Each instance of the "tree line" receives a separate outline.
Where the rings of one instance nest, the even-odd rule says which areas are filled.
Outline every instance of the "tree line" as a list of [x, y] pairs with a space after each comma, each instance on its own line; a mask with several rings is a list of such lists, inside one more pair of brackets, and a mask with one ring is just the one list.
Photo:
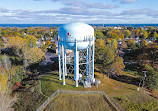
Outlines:
[[[0, 106], [0, 110], [5, 111], [10, 109], [14, 102], [17, 98], [16, 96], [11, 95], [12, 91], [16, 90], [16, 86], [18, 87], [23, 79], [27, 78], [29, 76], [25, 73], [30, 70], [29, 69], [28, 67], [33, 64], [39, 63], [41, 61], [45, 58], [45, 52], [47, 47], [51, 44], [50, 41], [50, 37], [55, 38], [55, 34], [57, 34], [57, 28], [49, 28], [41, 27], [33, 28], [31, 27], [22, 29], [20, 28], [14, 27], [12, 28], [0, 28], [0, 102], [1, 102]], [[42, 39], [43, 36], [44, 38], [48, 37], [48, 39], [46, 42], [46, 44], [42, 44], [42, 47], [40, 48], [36, 45], [38, 39]]]
[[[158, 30], [153, 27], [149, 27], [143, 28], [139, 27], [139, 28], [128, 27], [117, 30], [119, 29], [109, 28], [105, 28], [99, 29], [99, 28], [95, 30], [96, 43], [95, 56], [95, 63], [101, 65], [101, 70], [100, 70], [103, 74], [112, 75], [119, 75], [125, 72], [124, 71], [124, 70], [128, 70], [124, 64], [124, 61], [136, 61], [137, 65], [135, 66], [131, 66], [130, 70], [136, 71], [138, 76], [143, 79], [144, 75], [143, 71], [147, 71], [146, 76], [146, 82], [145, 87], [152, 90], [158, 90], [158, 72], [157, 68], [158, 58], [158, 41], [157, 43], [158, 37]], [[117, 50], [121, 50], [125, 53], [123, 57], [121, 57], [117, 54]], [[152, 44], [148, 44], [146, 39], [150, 37], [154, 39]], [[136, 43], [136, 38], [139, 37], [139, 44]], [[118, 43], [118, 42], [122, 41], [121, 48]], [[130, 50], [130, 52], [126, 53], [126, 50]]]

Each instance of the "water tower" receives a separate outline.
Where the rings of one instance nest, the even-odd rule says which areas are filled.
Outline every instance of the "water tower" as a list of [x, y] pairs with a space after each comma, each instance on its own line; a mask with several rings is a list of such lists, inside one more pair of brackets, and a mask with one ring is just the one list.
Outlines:
[[[63, 25], [58, 29], [58, 53], [59, 71], [59, 79], [60, 81], [63, 77], [63, 85], [65, 85], [65, 76], [69, 76], [71, 72], [71, 77], [74, 73], [74, 76], [72, 77], [76, 82], [75, 86], [78, 87], [78, 83], [81, 82], [82, 82], [85, 87], [88, 86], [89, 86], [95, 82], [94, 73], [94, 56], [95, 42], [94, 31], [93, 27], [87, 24], [83, 23], [79, 23], [75, 22], [76, 23], [71, 23]], [[73, 51], [71, 53], [73, 54], [68, 54], [67, 51], [69, 51], [69, 50]]]

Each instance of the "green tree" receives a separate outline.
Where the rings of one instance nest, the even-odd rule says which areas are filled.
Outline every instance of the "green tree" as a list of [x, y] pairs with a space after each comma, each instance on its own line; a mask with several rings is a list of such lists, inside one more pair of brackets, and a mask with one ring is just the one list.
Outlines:
[[114, 31], [110, 31], [108, 32], [107, 33], [107, 37], [110, 38], [117, 39], [118, 41], [119, 37], [118, 34]]
[[116, 39], [108, 38], [107, 37], [106, 42], [107, 46], [111, 48], [112, 49], [116, 50], [117, 48], [118, 43]]
[[158, 35], [156, 31], [154, 31], [153, 36], [154, 38], [158, 37]]
[[148, 32], [144, 30], [143, 33], [143, 37], [145, 40], [148, 36]]
[[113, 62], [114, 62], [115, 57], [116, 55], [114, 49], [113, 51], [113, 47], [112, 49], [106, 45], [104, 44], [106, 44], [104, 40], [100, 39], [97, 39], [95, 44], [96, 44], [95, 52], [95, 56], [96, 60], [95, 58], [96, 63], [101, 64], [102, 68], [101, 69], [102, 73], [106, 74], [104, 73], [108, 72], [107, 69], [108, 66]]
[[158, 37], [156, 37], [155, 43], [157, 43], [158, 45]]
[[109, 70], [113, 71], [112, 72], [112, 73], [117, 74], [121, 74], [122, 69], [126, 67], [125, 66], [123, 62], [123, 58], [118, 56], [116, 56], [115, 60], [110, 66]]
[[136, 46], [136, 44], [134, 40], [132, 39], [128, 40], [127, 41], [127, 46], [133, 48], [137, 47]]
[[141, 39], [140, 46], [143, 47], [144, 47], [148, 45], [147, 41], [144, 39], [142, 41]]
[[154, 70], [154, 68], [146, 64], [145, 63], [144, 70], [148, 71], [147, 72], [146, 79], [146, 83], [149, 88], [151, 89], [158, 90], [158, 72]]
[[96, 32], [95, 30], [95, 35], [96, 39], [104, 38], [104, 35], [101, 30], [97, 30]]
[[124, 38], [124, 34], [118, 30], [112, 30], [108, 32], [107, 31], [107, 36], [108, 38], [112, 38], [118, 40], [123, 40]]
[[124, 37], [126, 38], [131, 36], [131, 31], [127, 30], [123, 30], [122, 32], [124, 33]]
[[96, 42], [96, 51], [95, 49], [96, 53], [95, 52], [96, 56], [96, 61], [97, 61], [105, 66], [109, 64], [114, 61], [114, 59], [115, 55], [114, 50], [111, 49], [105, 45], [105, 41], [101, 39], [97, 39]]

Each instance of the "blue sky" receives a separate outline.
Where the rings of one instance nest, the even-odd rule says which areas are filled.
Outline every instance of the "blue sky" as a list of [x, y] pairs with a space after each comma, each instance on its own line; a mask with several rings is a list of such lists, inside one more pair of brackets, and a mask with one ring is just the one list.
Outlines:
[[136, 23], [158, 23], [158, 0], [0, 0], [0, 24], [12, 23], [15, 24], [60, 24], [72, 22], [77, 21], [93, 24], [114, 24], [119, 23], [117, 24]]

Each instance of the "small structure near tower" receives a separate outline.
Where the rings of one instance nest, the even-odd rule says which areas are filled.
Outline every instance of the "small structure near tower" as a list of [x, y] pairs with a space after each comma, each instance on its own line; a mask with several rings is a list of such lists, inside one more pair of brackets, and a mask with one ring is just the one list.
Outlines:
[[[64, 26], [59, 27], [58, 32], [58, 53], [59, 71], [59, 79], [60, 81], [63, 77], [63, 85], [65, 85], [65, 76], [71, 77], [76, 81], [76, 85], [75, 85], [77, 88], [80, 81], [84, 86], [85, 87], [89, 87], [95, 82], [94, 73], [94, 53], [95, 45], [94, 28], [89, 25], [84, 23], [80, 23], [74, 22], [76, 23], [71, 23], [63, 25]], [[67, 53], [68, 50], [73, 50], [73, 57], [72, 54]], [[73, 75], [74, 73], [74, 77]]]

